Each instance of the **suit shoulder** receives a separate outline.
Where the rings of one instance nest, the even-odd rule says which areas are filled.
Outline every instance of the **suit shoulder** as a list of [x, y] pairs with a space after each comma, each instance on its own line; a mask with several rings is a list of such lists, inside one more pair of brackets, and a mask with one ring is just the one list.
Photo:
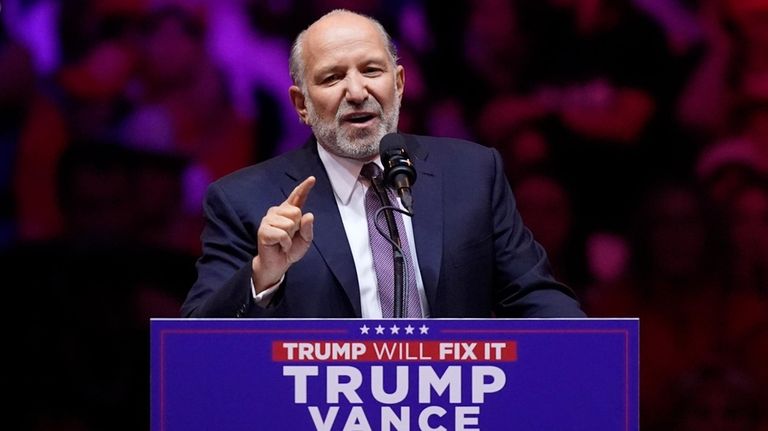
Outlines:
[[442, 137], [419, 135], [404, 134], [407, 141], [413, 142], [427, 150], [432, 150], [447, 149], [459, 151], [476, 152], [488, 152], [490, 148], [475, 142], [466, 139], [446, 137]]
[[410, 149], [412, 148], [416, 157], [422, 159], [430, 159], [455, 163], [465, 163], [473, 165], [480, 163], [484, 165], [489, 163], [493, 164], [495, 158], [493, 149], [489, 147], [468, 140], [455, 138], [413, 135], [405, 135]]

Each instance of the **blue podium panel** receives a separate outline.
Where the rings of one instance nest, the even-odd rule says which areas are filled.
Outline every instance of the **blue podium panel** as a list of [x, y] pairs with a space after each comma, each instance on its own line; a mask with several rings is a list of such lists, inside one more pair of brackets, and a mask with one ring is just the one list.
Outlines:
[[426, 319], [422, 320], [300, 319], [260, 320], [238, 319], [153, 319], [151, 325], [151, 427], [153, 431], [351, 430], [401, 431], [422, 430], [629, 431], [638, 429], [638, 319]]

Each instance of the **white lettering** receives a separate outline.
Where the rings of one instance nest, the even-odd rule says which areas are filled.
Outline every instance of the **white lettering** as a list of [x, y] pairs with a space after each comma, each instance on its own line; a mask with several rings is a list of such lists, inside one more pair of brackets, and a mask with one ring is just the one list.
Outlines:
[[[357, 368], [349, 366], [329, 366], [327, 369], [327, 403], [339, 403], [339, 395], [343, 393], [346, 398], [350, 403], [361, 404], [362, 400], [356, 391], [362, 385], [362, 374]], [[341, 381], [341, 377], [348, 378], [346, 382]]]
[[[472, 404], [480, 404], [484, 402], [484, 394], [491, 393], [497, 392], [505, 386], [506, 380], [506, 375], [502, 369], [494, 366], [474, 366], [472, 369]], [[486, 377], [490, 377], [493, 379], [488, 383], [486, 383]]]
[[381, 431], [390, 431], [392, 425], [395, 427], [396, 431], [408, 431], [410, 422], [410, 407], [405, 406], [400, 408], [400, 416], [398, 417], [391, 407], [383, 406], [381, 412]]
[[307, 376], [318, 376], [318, 366], [283, 366], [283, 376], [290, 376], [294, 377], [294, 402], [298, 404], [305, 404], [307, 401]]
[[[479, 425], [479, 418], [476, 416], [480, 414], [480, 406], [458, 406], [455, 410], [455, 431], [479, 431], [479, 428], [468, 428], [465, 426]], [[477, 415], [471, 418], [469, 415]]]
[[333, 406], [329, 407], [327, 416], [324, 420], [321, 415], [317, 406], [310, 406], [308, 408], [314, 424], [316, 431], [331, 431], [334, 422], [339, 410], [339, 406]]
[[438, 377], [434, 370], [431, 366], [419, 366], [419, 403], [426, 404], [431, 404], [431, 393], [430, 389], [434, 389], [436, 395], [441, 396], [447, 388], [449, 391], [449, 401], [453, 404], [457, 404], [461, 402], [461, 366], [449, 366], [441, 377]]
[[437, 406], [429, 406], [423, 410], [419, 416], [419, 429], [422, 431], [446, 431], [446, 427], [440, 426], [434, 428], [429, 425], [429, 420], [430, 416], [436, 415], [440, 417], [444, 416], [446, 414], [446, 410], [441, 407]]
[[379, 402], [387, 404], [397, 404], [402, 402], [406, 397], [408, 393], [408, 366], [396, 366], [396, 379], [395, 390], [391, 393], [387, 393], [384, 388], [383, 370], [384, 366], [373, 366], [371, 370], [371, 389], [373, 397]]
[[352, 409], [343, 429], [343, 431], [372, 431], [364, 411], [361, 406], [356, 406], [352, 408]]

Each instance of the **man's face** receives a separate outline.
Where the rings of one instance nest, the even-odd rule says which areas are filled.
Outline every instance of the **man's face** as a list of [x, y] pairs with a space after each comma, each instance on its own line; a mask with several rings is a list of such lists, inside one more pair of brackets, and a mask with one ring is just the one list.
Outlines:
[[302, 120], [311, 126], [319, 142], [330, 152], [338, 156], [360, 160], [368, 160], [377, 155], [380, 140], [386, 133], [396, 132], [404, 81], [403, 67], [392, 64], [382, 36], [370, 22], [358, 15], [342, 14], [324, 18], [309, 29], [304, 42], [304, 88], [291, 87], [291, 97]]

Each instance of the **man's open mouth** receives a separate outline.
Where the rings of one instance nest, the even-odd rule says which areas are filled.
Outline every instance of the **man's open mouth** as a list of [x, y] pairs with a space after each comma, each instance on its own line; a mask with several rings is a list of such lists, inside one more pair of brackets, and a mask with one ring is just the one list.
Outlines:
[[357, 113], [353, 114], [348, 114], [343, 117], [343, 121], [355, 124], [364, 124], [370, 121], [375, 118], [375, 115], [370, 113]]

